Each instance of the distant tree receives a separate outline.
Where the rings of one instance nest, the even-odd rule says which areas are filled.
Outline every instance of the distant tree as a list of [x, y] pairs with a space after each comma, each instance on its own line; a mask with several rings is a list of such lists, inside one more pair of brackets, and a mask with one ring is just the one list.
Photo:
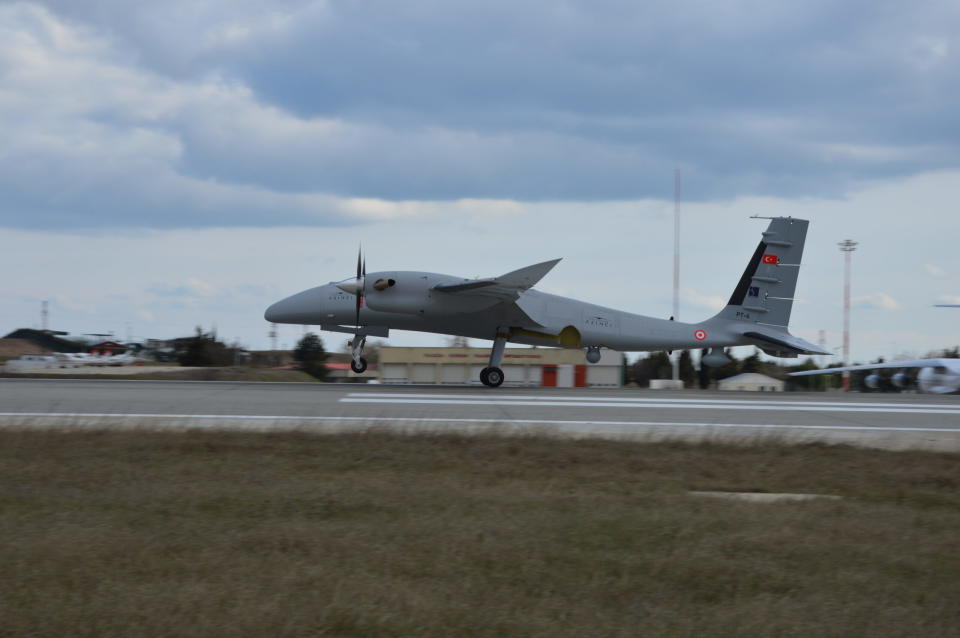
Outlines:
[[322, 341], [315, 333], [310, 332], [304, 335], [295, 348], [293, 355], [295, 360], [299, 362], [303, 371], [318, 379], [322, 380], [327, 377], [328, 370], [325, 364], [328, 355], [324, 348]]
[[729, 362], [721, 366], [711, 368], [710, 372], [711, 380], [715, 381], [738, 375], [741, 371], [741, 361], [736, 358], [730, 351], [725, 351], [730, 360]]
[[[814, 391], [821, 391], [827, 389], [830, 385], [832, 375], [825, 374], [797, 377], [787, 377], [787, 382], [790, 388]], [[807, 358], [804, 362], [787, 368], [786, 372], [797, 372], [813, 370], [818, 370], [819, 368], [812, 358]]]
[[630, 375], [633, 381], [638, 385], [644, 387], [648, 386], [651, 379], [664, 379], [671, 378], [672, 372], [672, 366], [668, 355], [665, 352], [660, 351], [651, 353], [645, 358], [638, 359], [631, 368]]
[[233, 349], [217, 339], [215, 333], [205, 333], [198, 325], [195, 336], [189, 338], [176, 340], [177, 345], [176, 356], [178, 362], [184, 366], [228, 366], [234, 363], [235, 353]]
[[755, 352], [741, 361], [740, 368], [740, 373], [763, 373], [763, 365], [759, 357], [758, 353]]
[[684, 383], [685, 387], [693, 387], [697, 382], [697, 372], [693, 365], [692, 357], [690, 352], [685, 350], [680, 353], [679, 362], [679, 377]]

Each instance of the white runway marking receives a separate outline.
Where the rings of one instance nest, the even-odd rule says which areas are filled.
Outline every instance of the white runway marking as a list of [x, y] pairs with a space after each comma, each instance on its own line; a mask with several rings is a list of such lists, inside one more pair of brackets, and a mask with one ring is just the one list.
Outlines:
[[456, 399], [479, 400], [493, 399], [497, 400], [548, 401], [605, 402], [613, 401], [627, 403], [657, 403], [699, 404], [760, 405], [802, 406], [830, 406], [839, 405], [857, 407], [897, 407], [901, 408], [914, 407], [960, 411], [960, 402], [955, 405], [950, 404], [912, 403], [850, 402], [839, 403], [835, 401], [792, 401], [773, 399], [682, 399], [622, 397], [595, 397], [580, 395], [563, 395], [559, 396], [541, 395], [521, 395], [501, 394], [494, 397], [482, 397], [477, 394], [401, 393], [391, 393], [365, 392], [363, 393], [349, 393], [347, 397]]
[[314, 422], [377, 423], [381, 422], [419, 424], [429, 423], [448, 424], [464, 424], [515, 425], [526, 426], [549, 425], [574, 428], [580, 426], [612, 426], [625, 428], [640, 426], [652, 427], [719, 428], [774, 429], [831, 430], [959, 433], [960, 428], [925, 426], [921, 427], [838, 425], [708, 423], [641, 421], [524, 419], [474, 418], [368, 417], [322, 416], [173, 414], [127, 413], [57, 413], [35, 412], [1, 412], [0, 417], [51, 418], [65, 420], [96, 419], [148, 419], [218, 421], [262, 421], [287, 422], [300, 424]]
[[887, 404], [855, 404], [821, 403], [814, 405], [798, 402], [736, 402], [700, 400], [679, 400], [588, 398], [559, 397], [555, 398], [522, 397], [518, 395], [514, 398], [504, 395], [488, 398], [478, 398], [474, 395], [418, 395], [400, 394], [387, 396], [368, 393], [354, 393], [338, 400], [342, 403], [420, 404], [425, 405], [573, 407], [660, 408], [671, 409], [750, 410], [776, 411], [781, 410], [813, 412], [873, 412], [919, 414], [955, 414], [960, 416], [960, 406], [937, 406], [926, 404], [911, 404], [917, 407], [904, 407], [902, 403], [892, 408]]

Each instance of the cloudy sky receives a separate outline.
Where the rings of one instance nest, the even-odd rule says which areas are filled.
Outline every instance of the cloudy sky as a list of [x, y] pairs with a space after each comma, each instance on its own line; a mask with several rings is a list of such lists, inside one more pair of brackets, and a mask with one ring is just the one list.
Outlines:
[[[262, 309], [281, 296], [351, 274], [358, 243], [366, 249], [370, 268], [405, 268], [486, 277], [554, 257], [566, 258], [541, 285], [542, 289], [658, 317], [672, 312], [673, 171], [683, 172], [681, 319], [704, 319], [728, 297], [764, 226], [749, 215], [791, 215], [812, 220], [792, 323], [794, 333], [832, 348], [842, 344], [842, 258], [835, 243], [850, 236], [861, 243], [854, 257], [854, 358], [921, 354], [960, 343], [960, 310], [931, 308], [933, 303], [960, 302], [960, 4], [956, 0], [809, 2], [752, 1], [643, 3], [622, 1], [500, 2], [261, 0], [170, 0], [158, 4], [125, 0], [0, 2], [0, 311], [0, 332], [40, 324], [40, 300], [50, 299], [52, 327], [73, 333], [114, 332], [119, 336], [174, 338], [202, 325], [256, 349], [269, 345]], [[441, 337], [396, 333], [395, 345], [439, 344]], [[301, 328], [282, 327], [280, 343], [294, 343]]]

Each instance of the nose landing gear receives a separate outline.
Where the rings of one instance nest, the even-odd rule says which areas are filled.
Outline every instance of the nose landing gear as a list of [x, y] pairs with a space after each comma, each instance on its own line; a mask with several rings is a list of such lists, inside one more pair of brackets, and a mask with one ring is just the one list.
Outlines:
[[354, 373], [360, 374], [366, 371], [367, 367], [367, 361], [362, 355], [366, 337], [357, 335], [351, 342], [352, 355], [351, 368]]

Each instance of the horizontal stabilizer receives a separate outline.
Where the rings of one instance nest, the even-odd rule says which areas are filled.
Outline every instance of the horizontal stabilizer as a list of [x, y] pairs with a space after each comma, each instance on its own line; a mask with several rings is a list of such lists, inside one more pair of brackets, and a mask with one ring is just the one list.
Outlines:
[[804, 340], [784, 332], [762, 332], [755, 330], [743, 332], [743, 336], [755, 341], [761, 348], [770, 347], [775, 350], [779, 350], [793, 352], [797, 354], [828, 355], [832, 353]]

